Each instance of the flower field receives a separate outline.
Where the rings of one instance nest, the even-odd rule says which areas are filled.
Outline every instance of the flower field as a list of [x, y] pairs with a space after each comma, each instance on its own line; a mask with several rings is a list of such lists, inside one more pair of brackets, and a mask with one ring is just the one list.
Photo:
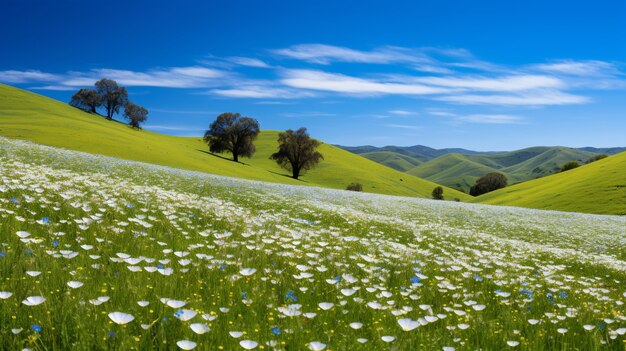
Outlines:
[[626, 217], [542, 211], [378, 195], [241, 180], [75, 152], [0, 138], [0, 348], [10, 350], [171, 350], [519, 350], [626, 350]]

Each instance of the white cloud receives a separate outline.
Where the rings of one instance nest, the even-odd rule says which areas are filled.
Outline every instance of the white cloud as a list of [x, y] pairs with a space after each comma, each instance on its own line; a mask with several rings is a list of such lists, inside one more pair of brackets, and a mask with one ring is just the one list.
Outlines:
[[18, 71], [20, 70], [8, 70], [4, 71], [0, 71], [0, 82], [17, 84], [21, 83], [36, 82], [50, 82], [58, 80], [59, 76], [55, 74], [47, 73], [36, 70]]
[[470, 76], [456, 77], [430, 77], [416, 78], [415, 81], [425, 84], [453, 88], [462, 88], [471, 90], [486, 91], [495, 91], [504, 92], [551, 88], [562, 88], [564, 85], [562, 81], [556, 78], [542, 75], [513, 75], [515, 76], [494, 77], [496, 78], [482, 76], [474, 77]]
[[596, 76], [619, 75], [621, 74], [618, 68], [612, 63], [594, 60], [586, 60], [582, 61], [576, 60], [563, 60], [545, 64], [539, 64], [530, 66], [531, 69], [535, 69], [541, 71], [581, 76]]
[[261, 68], [268, 68], [271, 66], [259, 59], [246, 57], [229, 57], [228, 60], [229, 61], [236, 64], [241, 66], [245, 66]]
[[423, 128], [419, 126], [410, 125], [396, 124], [387, 124], [387, 127], [403, 129], [415, 130], [419, 130]]
[[436, 98], [442, 101], [463, 104], [498, 105], [538, 106], [555, 105], [566, 105], [587, 103], [592, 100], [585, 96], [575, 95], [558, 91], [534, 91], [526, 94], [514, 95], [493, 94], [489, 95], [468, 94], [452, 95], [440, 97]]
[[88, 86], [92, 85], [101, 78], [107, 78], [112, 79], [125, 86], [159, 87], [174, 88], [190, 88], [209, 87], [218, 84], [218, 79], [222, 79], [229, 75], [227, 72], [209, 68], [197, 66], [190, 67], [176, 67], [163, 70], [152, 70], [145, 72], [140, 72], [127, 70], [107, 69], [96, 69], [86, 73], [74, 72], [70, 72], [69, 78], [61, 82], [65, 86]]
[[516, 116], [500, 114], [474, 114], [472, 115], [462, 116], [455, 119], [456, 121], [465, 122], [487, 124], [517, 124], [523, 121], [523, 118]]
[[391, 115], [392, 114], [399, 116], [413, 116], [418, 114], [415, 112], [405, 110], [397, 109], [396, 110], [392, 110], [388, 111]]
[[448, 91], [447, 89], [428, 86], [420, 84], [405, 84], [379, 81], [353, 77], [340, 74], [327, 73], [322, 71], [312, 70], [284, 70], [281, 82], [286, 85], [295, 88], [318, 90], [349, 94], [374, 95], [388, 94], [395, 95], [422, 95], [443, 93]]
[[376, 49], [372, 51], [361, 51], [343, 47], [320, 44], [302, 44], [292, 46], [288, 48], [273, 50], [273, 53], [285, 57], [320, 64], [328, 64], [334, 61], [345, 62], [368, 63], [373, 63], [384, 64], [398, 62], [429, 62], [428, 58], [422, 55], [411, 52], [408, 48], [386, 47]]
[[290, 89], [280, 88], [263, 85], [244, 85], [244, 86], [221, 89], [214, 89], [208, 92], [209, 93], [224, 97], [235, 98], [274, 99], [291, 99], [309, 97], [314, 96], [314, 93]]

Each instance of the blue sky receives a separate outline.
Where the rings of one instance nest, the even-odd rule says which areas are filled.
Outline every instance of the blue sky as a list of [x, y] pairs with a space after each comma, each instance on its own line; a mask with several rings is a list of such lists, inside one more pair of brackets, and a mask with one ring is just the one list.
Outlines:
[[65, 101], [80, 87], [88, 87], [104, 76], [128, 87], [131, 99], [151, 111], [145, 129], [177, 135], [200, 135], [220, 112], [231, 111], [259, 119], [262, 129], [281, 130], [306, 126], [312, 135], [330, 143], [348, 145], [426, 145], [434, 147], [462, 147], [479, 150], [507, 150], [537, 145], [594, 146], [626, 146], [626, 57], [626, 3], [622, 1], [588, 3], [564, 1], [487, 2], [483, 1], [196, 1], [106, 1], [106, 6], [94, 1], [49, 1], [7, 0], [0, 7], [0, 82], [25, 88]]

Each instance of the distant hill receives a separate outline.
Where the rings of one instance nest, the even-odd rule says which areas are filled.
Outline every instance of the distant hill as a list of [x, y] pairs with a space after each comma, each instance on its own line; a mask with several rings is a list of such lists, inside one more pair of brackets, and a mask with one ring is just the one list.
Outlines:
[[510, 186], [475, 198], [473, 202], [489, 204], [516, 206], [534, 208], [605, 214], [613, 214], [626, 215], [626, 151], [604, 159], [564, 172]]
[[[277, 131], [262, 131], [255, 144], [258, 152], [250, 159], [242, 159], [243, 163], [235, 163], [226, 158], [231, 155], [213, 155], [208, 153], [208, 148], [199, 137], [178, 137], [142, 130], [134, 130], [122, 123], [106, 120], [101, 116], [87, 113], [62, 102], [20, 89], [0, 84], [0, 136], [28, 140], [41, 144], [184, 169], [249, 179], [289, 184], [307, 185], [343, 189], [352, 182], [360, 182], [366, 192], [430, 198], [432, 190], [437, 184], [393, 169], [328, 144], [322, 144], [320, 150], [325, 160], [316, 168], [304, 174], [300, 181], [292, 179], [286, 171], [278, 167], [269, 157], [277, 148]], [[459, 198], [463, 201], [470, 200], [469, 195], [447, 188], [444, 193], [447, 199]]]
[[626, 151], [626, 147], [602, 148], [571, 148], [559, 146], [547, 147], [540, 146], [505, 152], [480, 152], [463, 149], [435, 149], [419, 145], [407, 147], [387, 146], [378, 148], [373, 146], [353, 147], [341, 147], [347, 150], [356, 153], [392, 168], [454, 188], [461, 189], [467, 192], [478, 177], [490, 172], [499, 172], [504, 174], [512, 184], [549, 175], [559, 170], [562, 165], [570, 161], [577, 161], [583, 164], [592, 157], [599, 154], [613, 155], [620, 152]]

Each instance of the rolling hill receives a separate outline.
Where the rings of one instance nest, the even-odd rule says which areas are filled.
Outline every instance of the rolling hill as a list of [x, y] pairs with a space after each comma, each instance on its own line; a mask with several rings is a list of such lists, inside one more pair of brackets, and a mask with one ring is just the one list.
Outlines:
[[475, 198], [473, 202], [489, 204], [515, 206], [544, 209], [582, 212], [602, 214], [615, 214], [626, 215], [626, 151], [566, 172], [560, 173], [510, 186]]
[[467, 192], [478, 177], [490, 172], [499, 172], [505, 175], [512, 184], [549, 175], [559, 170], [562, 165], [570, 161], [576, 161], [584, 163], [595, 155], [605, 153], [610, 155], [625, 151], [626, 148], [571, 148], [558, 146], [548, 147], [532, 147], [518, 150], [503, 152], [479, 152], [462, 149], [434, 149], [418, 145], [409, 147], [389, 146], [378, 148], [372, 146], [356, 147], [345, 147], [345, 149], [363, 156], [392, 168], [457, 189], [462, 189]]
[[[437, 184], [387, 167], [329, 144], [322, 144], [320, 150], [325, 160], [298, 180], [291, 179], [288, 173], [268, 158], [277, 148], [277, 131], [263, 131], [256, 142], [257, 152], [252, 159], [243, 159], [243, 163], [236, 163], [227, 159], [228, 155], [212, 155], [199, 137], [176, 137], [143, 130], [134, 130], [125, 124], [104, 119], [98, 115], [88, 114], [67, 104], [31, 92], [0, 84], [0, 136], [27, 140], [46, 145], [184, 169], [242, 178], [280, 183], [306, 185], [343, 189], [351, 182], [361, 182], [365, 192], [410, 196], [430, 197], [432, 190]], [[452, 189], [446, 189], [444, 194], [447, 199], [458, 198], [463, 201], [469, 200], [469, 196]]]

